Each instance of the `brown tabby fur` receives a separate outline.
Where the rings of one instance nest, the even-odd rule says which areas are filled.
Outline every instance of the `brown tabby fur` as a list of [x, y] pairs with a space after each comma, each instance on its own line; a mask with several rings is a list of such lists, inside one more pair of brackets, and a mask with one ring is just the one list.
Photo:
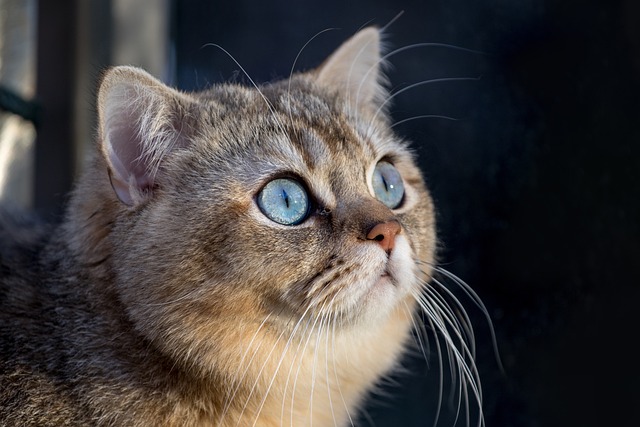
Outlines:
[[[106, 72], [98, 94], [100, 123], [96, 151], [74, 189], [63, 223], [53, 230], [4, 215], [0, 217], [0, 426], [114, 426], [328, 426], [348, 424], [368, 390], [393, 367], [406, 345], [416, 304], [414, 296], [430, 271], [419, 271], [416, 259], [432, 264], [435, 250], [434, 214], [430, 198], [406, 145], [391, 133], [383, 108], [378, 31], [369, 27], [353, 37], [316, 70], [257, 88], [224, 84], [199, 93], [183, 93], [170, 89], [141, 70], [122, 66]], [[289, 227], [272, 223], [256, 207], [255, 196], [273, 176], [299, 176], [314, 200], [312, 215], [300, 225]], [[387, 159], [401, 172], [407, 192], [400, 208], [392, 211], [373, 197], [369, 178], [378, 160]], [[375, 224], [398, 220], [403, 227], [389, 256], [366, 234]], [[392, 278], [376, 284], [385, 268]]]

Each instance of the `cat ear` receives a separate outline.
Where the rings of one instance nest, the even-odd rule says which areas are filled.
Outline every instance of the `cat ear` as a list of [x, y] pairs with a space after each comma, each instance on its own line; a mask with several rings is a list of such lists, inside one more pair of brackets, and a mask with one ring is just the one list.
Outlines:
[[382, 71], [380, 31], [374, 27], [368, 27], [358, 32], [338, 48], [318, 69], [317, 82], [322, 85], [343, 94], [348, 104], [352, 107], [359, 109], [381, 105], [386, 97], [386, 91], [383, 84], [385, 79]]
[[113, 68], [106, 73], [100, 86], [98, 97], [99, 125], [102, 152], [108, 164], [112, 187], [120, 201], [130, 206], [136, 206], [145, 200], [152, 194], [162, 159], [172, 151], [186, 143], [185, 136], [181, 134], [185, 105], [188, 101], [188, 96], [168, 87], [141, 69], [124, 66]]

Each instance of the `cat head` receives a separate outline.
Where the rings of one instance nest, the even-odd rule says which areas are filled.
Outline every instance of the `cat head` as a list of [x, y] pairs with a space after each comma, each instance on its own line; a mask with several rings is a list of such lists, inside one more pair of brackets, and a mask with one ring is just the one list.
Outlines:
[[117, 291], [137, 329], [166, 350], [203, 355], [216, 350], [228, 336], [245, 334], [250, 325], [267, 323], [275, 332], [323, 316], [335, 319], [338, 329], [364, 331], [413, 306], [411, 302], [423, 279], [417, 261], [433, 262], [435, 247], [434, 214], [430, 197], [406, 143], [391, 132], [386, 111], [386, 95], [381, 68], [379, 31], [370, 27], [350, 38], [317, 69], [256, 88], [224, 83], [198, 93], [184, 93], [168, 87], [145, 72], [132, 67], [115, 67], [106, 73], [99, 90], [99, 154], [74, 198], [89, 200], [87, 211], [101, 211], [109, 232], [100, 231], [99, 247], [107, 251]]

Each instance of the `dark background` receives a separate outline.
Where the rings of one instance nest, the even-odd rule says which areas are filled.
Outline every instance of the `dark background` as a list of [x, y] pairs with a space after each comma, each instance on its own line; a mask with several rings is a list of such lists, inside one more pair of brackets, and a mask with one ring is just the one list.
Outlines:
[[[458, 119], [415, 119], [395, 127], [398, 133], [412, 141], [438, 209], [442, 265], [469, 283], [483, 299], [492, 317], [505, 370], [502, 374], [495, 360], [487, 323], [470, 300], [464, 301], [476, 329], [479, 368], [483, 383], [487, 426], [636, 426], [640, 391], [637, 309], [640, 283], [636, 259], [640, 254], [640, 174], [640, 5], [637, 1], [467, 0], [418, 0], [290, 2], [286, 1], [172, 1], [172, 51], [175, 55], [173, 84], [185, 90], [201, 89], [223, 80], [247, 81], [231, 58], [207, 43], [217, 43], [229, 51], [257, 83], [287, 76], [301, 47], [320, 30], [336, 28], [315, 38], [300, 55], [297, 70], [314, 67], [358, 29], [369, 24], [384, 26], [401, 11], [405, 12], [387, 31], [390, 50], [421, 42], [437, 42], [481, 52], [477, 53], [442, 47], [417, 47], [392, 57], [389, 75], [393, 92], [417, 82], [441, 77], [472, 77], [476, 80], [426, 84], [397, 96], [391, 112], [395, 121], [429, 113]], [[395, 377], [396, 385], [385, 387], [387, 397], [374, 396], [359, 426], [431, 426], [434, 420], [438, 378], [437, 364], [432, 354], [429, 369], [420, 357], [406, 360], [411, 373]], [[439, 426], [453, 426], [455, 414], [445, 398]], [[48, 126], [45, 113], [42, 128]]]

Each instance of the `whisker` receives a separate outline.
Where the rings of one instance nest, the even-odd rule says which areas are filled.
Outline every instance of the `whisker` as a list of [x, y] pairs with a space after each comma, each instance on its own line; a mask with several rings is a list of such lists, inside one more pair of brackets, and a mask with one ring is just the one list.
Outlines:
[[[329, 366], [328, 362], [329, 358], [329, 337], [330, 327], [332, 324], [332, 315], [328, 315], [328, 321], [326, 327], [325, 350], [325, 379], [327, 387], [328, 399], [333, 421], [334, 423], [334, 427], [337, 427], [337, 422], [333, 405], [333, 399], [331, 393], [331, 384], [329, 378]], [[336, 294], [329, 305], [331, 307]], [[332, 356], [332, 359], [335, 359], [335, 352]]]
[[[441, 267], [421, 260], [416, 260], [417, 263], [428, 266], [452, 281], [460, 289], [468, 296], [479, 309], [485, 318], [490, 332], [494, 356], [499, 369], [504, 375], [505, 371], [501, 358], [494, 325], [488, 310], [477, 293], [469, 285], [456, 275]], [[439, 285], [446, 289], [440, 282]]]
[[[411, 315], [410, 310], [405, 301], [404, 303], [405, 309], [410, 314], [412, 323], [419, 345], [428, 369], [430, 366], [430, 362], [427, 353], [431, 354], [429, 347], [429, 340], [427, 332], [425, 328], [424, 321], [427, 321], [432, 330], [436, 331], [436, 327], [434, 325], [430, 315], [428, 315], [423, 319], [422, 315], [418, 326], [413, 316], [420, 314], [426, 314], [423, 310], [419, 310], [415, 315]], [[433, 426], [435, 427], [439, 420], [442, 403], [444, 387], [443, 360], [439, 341], [436, 336], [435, 341], [438, 364], [439, 390], [438, 397], [437, 410], [434, 419]], [[412, 297], [417, 300], [420, 297], [412, 292]], [[427, 347], [425, 352], [425, 347], [422, 336]]]
[[[354, 423], [343, 395], [342, 390], [340, 385], [340, 381], [338, 377], [336, 364], [335, 357], [332, 359], [333, 365], [334, 376], [336, 381], [336, 385], [346, 412], [350, 425], [353, 427]], [[332, 351], [336, 352], [335, 351], [335, 327], [337, 322], [334, 321], [332, 327]]]
[[429, 362], [428, 360], [427, 351], [425, 350], [425, 346], [423, 342], [423, 335], [426, 339], [427, 336], [424, 327], [419, 328], [416, 322], [413, 314], [405, 301], [403, 301], [404, 308], [405, 312], [409, 315], [414, 331], [416, 331], [416, 338], [418, 346], [428, 366]]
[[[444, 376], [443, 361], [442, 350], [439, 339], [435, 338], [435, 343], [438, 357], [439, 373], [439, 383], [438, 404], [436, 413], [434, 421], [434, 426], [436, 426], [438, 422], [441, 412], [444, 393]], [[429, 316], [427, 316], [431, 327], [436, 330], [432, 320]]]
[[[171, 305], [185, 300], [203, 292], [202, 288], [198, 287], [193, 289], [185, 294], [178, 297], [173, 300], [159, 303], [145, 303], [139, 304], [144, 306], [153, 307], [159, 307]], [[199, 300], [199, 298], [194, 298], [194, 300]]]
[[379, 29], [380, 33], [384, 34], [389, 27], [403, 15], [404, 15], [405, 11], [403, 10], [402, 10], [397, 14], [386, 24], [381, 28]]
[[[424, 299], [424, 303], [433, 309], [436, 317], [436, 331], [440, 331], [442, 335], [447, 335], [442, 337], [445, 340], [451, 380], [452, 385], [458, 383], [457, 391], [458, 401], [456, 411], [456, 421], [460, 413], [461, 402], [466, 393], [466, 388], [464, 379], [466, 378], [461, 369], [461, 365], [466, 365], [466, 359], [461, 360], [455, 353], [456, 347], [452, 339], [452, 346], [447, 342], [447, 338], [450, 338], [450, 334], [445, 325], [446, 314], [445, 314], [437, 301], [433, 300], [428, 295], [420, 295]], [[455, 400], [456, 390], [452, 387], [449, 399], [452, 403]]]
[[487, 308], [478, 295], [470, 286], [456, 275], [441, 267], [435, 265], [435, 270], [450, 279], [467, 295], [471, 298], [484, 315], [488, 325], [491, 337], [494, 354], [500, 371], [504, 374], [505, 370], [501, 359], [497, 339], [497, 337], [494, 326]]
[[[231, 395], [226, 400], [218, 425], [220, 426], [231, 405], [248, 371], [264, 340], [264, 336], [263, 335], [258, 347], [254, 351], [243, 372], [240, 378], [236, 381], [236, 385]], [[270, 312], [261, 323], [252, 337], [240, 361], [239, 366], [243, 366], [245, 359], [260, 331], [274, 313]]]
[[[306, 323], [305, 329], [302, 332], [302, 337], [298, 340], [298, 344], [291, 364], [289, 370], [284, 388], [284, 392], [281, 413], [281, 427], [282, 427], [285, 418], [284, 414], [285, 410], [285, 400], [286, 396], [291, 375], [293, 368], [296, 364], [297, 357], [300, 352], [301, 346], [312, 322], [312, 318], [309, 318]], [[304, 354], [301, 354], [300, 361], [304, 358]], [[290, 411], [293, 412], [293, 406]], [[293, 400], [293, 393], [292, 398]]]
[[[359, 97], [363, 83], [371, 71], [377, 69], [379, 65], [385, 61], [386, 57], [380, 59], [366, 71], [360, 83], [356, 92], [356, 100], [355, 105], [357, 106], [359, 101]], [[366, 43], [361, 49], [356, 56], [350, 67], [347, 82], [347, 88], [350, 88], [350, 83], [354, 64], [358, 62], [358, 59], [364, 50], [368, 47], [369, 43]], [[379, 30], [379, 34], [383, 34], [392, 24], [404, 14], [404, 11], [400, 11], [397, 15], [392, 18], [388, 23]], [[347, 112], [350, 117], [351, 113], [351, 91], [347, 90]], [[356, 115], [355, 113], [356, 123], [358, 122], [357, 118], [358, 112], [356, 108]], [[359, 28], [362, 29], [370, 23], [367, 23]]]
[[248, 79], [264, 101], [270, 111], [276, 122], [278, 126], [283, 133], [283, 135], [287, 135], [284, 126], [278, 117], [270, 101], [266, 97], [260, 88], [250, 76], [247, 72], [235, 58], [234, 56], [221, 46], [217, 44], [213, 43], [207, 43], [202, 46], [202, 48], [209, 47], [213, 47], [217, 48], [226, 54], [241, 70]]
[[[436, 335], [434, 338], [438, 359], [439, 385], [438, 402], [436, 414], [434, 418], [434, 427], [437, 425], [440, 415], [442, 407], [443, 396], [444, 392], [444, 377], [443, 362], [442, 351], [439, 339]], [[427, 311], [423, 308], [420, 312], [426, 315], [426, 320], [433, 331], [437, 332], [438, 330], [434, 324], [433, 316]], [[422, 308], [420, 301], [420, 295], [413, 292], [411, 294], [421, 307]]]
[[[460, 402], [463, 401], [466, 408], [467, 398], [467, 384], [470, 386], [478, 404], [481, 408], [482, 402], [482, 396], [479, 390], [479, 382], [475, 370], [473, 372], [466, 361], [465, 354], [468, 354], [468, 349], [463, 349], [462, 354], [452, 339], [449, 331], [445, 324], [449, 324], [453, 328], [453, 323], [442, 317], [443, 312], [436, 307], [437, 304], [432, 301], [425, 301], [422, 295], [419, 301], [421, 306], [430, 316], [436, 329], [435, 330], [440, 332], [441, 337], [447, 345], [447, 350], [450, 362], [455, 362], [461, 381], [456, 381], [457, 374], [452, 379], [453, 383], [458, 383], [458, 407], [456, 414], [460, 414]], [[455, 372], [450, 365], [452, 375]], [[434, 308], [439, 314], [434, 315]], [[466, 411], [467, 417], [469, 413]], [[454, 332], [459, 337], [459, 334]], [[466, 379], [463, 382], [462, 378]]]
[[437, 42], [422, 42], [412, 44], [398, 48], [386, 54], [381, 58], [379, 62], [385, 62], [391, 57], [402, 52], [412, 49], [426, 47], [439, 47], [471, 53], [481, 55], [486, 55], [486, 53], [482, 51], [475, 50], [445, 43]]
[[293, 331], [292, 331], [279, 359], [271, 380], [268, 385], [265, 393], [259, 405], [257, 413], [254, 421], [253, 426], [255, 426], [258, 420], [259, 415], [265, 403], [272, 386], [276, 378], [280, 368], [299, 326], [306, 314], [310, 307], [309, 305], [294, 327]]
[[[433, 288], [425, 287], [424, 292], [413, 295], [428, 318], [431, 326], [435, 331], [439, 331], [442, 338], [446, 344], [450, 361], [455, 363], [460, 378], [465, 379], [458, 382], [452, 377], [453, 383], [458, 383], [458, 409], [455, 413], [460, 414], [460, 403], [464, 404], [464, 409], [468, 424], [469, 423], [470, 409], [468, 405], [468, 391], [472, 392], [478, 405], [480, 415], [478, 425], [483, 425], [484, 421], [482, 410], [482, 394], [479, 375], [474, 362], [473, 345], [467, 343], [473, 339], [473, 334], [463, 324], [469, 325], [469, 319], [460, 305], [457, 316], [452, 310], [447, 303]], [[452, 375], [454, 374], [453, 366], [450, 366]], [[458, 341], [458, 345], [454, 342], [454, 338]], [[453, 299], [459, 304], [458, 299]]]
[[[388, 62], [388, 59], [402, 52], [412, 49], [426, 47], [438, 47], [461, 51], [476, 54], [483, 55], [486, 53], [479, 51], [445, 43], [431, 42], [425, 42], [421, 43], [416, 43], [398, 48], [384, 55], [369, 68], [363, 76], [357, 91], [356, 102], [356, 106], [359, 100], [359, 96], [362, 86], [371, 71], [378, 69], [382, 65]], [[381, 33], [402, 14], [402, 12], [381, 30]], [[356, 124], [358, 121], [356, 111]]]
[[314, 355], [312, 367], [311, 385], [310, 396], [309, 410], [310, 422], [310, 427], [312, 427], [313, 423], [313, 401], [316, 382], [316, 372], [318, 353], [319, 345], [322, 334], [324, 321], [325, 321], [327, 313], [325, 313], [321, 309], [320, 323], [318, 327], [317, 335], [316, 340], [314, 351]]
[[[464, 338], [461, 335], [461, 340], [469, 343], [471, 355], [471, 357], [475, 358], [475, 336], [470, 319], [457, 298], [445, 287], [436, 279], [434, 277], [433, 282], [437, 284], [441, 287], [441, 291], [445, 293], [456, 305], [452, 309], [443, 297], [439, 293], [427, 288], [425, 292], [429, 293], [434, 299], [438, 301], [439, 305], [447, 315], [447, 318], [451, 319], [456, 325], [455, 330], [463, 332]], [[455, 308], [458, 314], [452, 312]]]
[[[286, 328], [283, 328], [282, 331], [276, 339], [271, 349], [267, 355], [264, 359], [264, 362], [256, 376], [256, 378], [251, 389], [240, 414], [237, 421], [236, 426], [239, 425], [241, 419], [255, 391], [260, 380], [261, 375], [269, 361], [274, 351], [287, 330]], [[300, 323], [306, 313], [306, 310], [296, 324], [297, 325]], [[259, 410], [258, 413], [256, 416], [259, 415]]]
[[418, 119], [434, 118], [443, 119], [454, 121], [458, 121], [459, 119], [447, 116], [441, 115], [429, 114], [431, 115], [419, 115], [407, 118], [404, 119], [396, 122], [388, 127], [393, 128], [404, 123]]
[[327, 329], [326, 330], [325, 357], [325, 372], [326, 384], [330, 407], [335, 426], [337, 426], [331, 395], [331, 390], [328, 373], [328, 346], [329, 326], [331, 323], [333, 312], [331, 311], [334, 302], [337, 296], [340, 292], [336, 292], [331, 299], [326, 305], [328, 308], [327, 312], [323, 314], [323, 318], [320, 324], [317, 341], [316, 342], [316, 349], [314, 353], [314, 359], [312, 379], [311, 397], [310, 406], [310, 414], [313, 419], [313, 399], [315, 379], [316, 360], [317, 352], [318, 351], [323, 328]]
[[[347, 92], [347, 115], [350, 116], [352, 115], [351, 106], [351, 79], [354, 69], [355, 64], [359, 63], [359, 59], [363, 52], [367, 49], [371, 42], [370, 40], [362, 46], [353, 60], [350, 66], [349, 71], [347, 77], [347, 86], [346, 84]], [[358, 114], [357, 106], [359, 98], [360, 90], [364, 82], [364, 78], [362, 78], [357, 90], [356, 95], [356, 100], [355, 104], [356, 112], [355, 116], [356, 118], [356, 124], [357, 122], [357, 112]], [[368, 75], [369, 71], [376, 68], [371, 67], [364, 76]]]
[[[294, 60], [290, 71], [288, 80], [287, 97], [288, 102], [290, 103], [291, 82], [297, 62], [304, 49], [315, 39], [322, 34], [329, 31], [335, 30], [335, 28], [327, 28], [322, 30], [317, 33], [306, 42], [301, 48], [298, 52]], [[293, 122], [292, 114], [291, 110], [291, 106], [289, 106], [289, 113], [290, 121]]]
[[[297, 387], [297, 383], [299, 376], [300, 370], [302, 366], [301, 362], [298, 367], [294, 381], [292, 393], [291, 406], [291, 427], [293, 427], [293, 418], [294, 406], [295, 392]], [[302, 357], [304, 357], [308, 345], [311, 337], [314, 331], [316, 325], [320, 317], [319, 315], [315, 315], [315, 319], [309, 331], [308, 336], [302, 349]], [[322, 312], [323, 305], [319, 312]], [[309, 305], [308, 308], [309, 308], [313, 305]]]
[[[430, 324], [435, 332], [445, 333], [448, 334], [443, 317], [442, 312], [438, 304], [430, 299], [428, 295], [420, 295], [420, 294], [415, 297], [417, 299], [423, 310], [430, 320]], [[449, 368], [452, 385], [456, 383], [456, 372], [452, 369], [454, 368], [450, 363]], [[446, 348], [448, 360], [452, 360], [455, 358], [451, 348], [447, 344]]]
[[464, 355], [468, 356], [471, 361], [473, 361], [475, 357], [473, 338], [473, 331], [467, 336], [461, 328], [461, 324], [457, 317], [449, 307], [446, 302], [438, 293], [433, 291], [430, 289], [426, 289], [427, 294], [422, 296], [426, 298], [431, 297], [429, 300], [436, 306], [441, 318], [451, 329], [459, 342]]
[[386, 105], [390, 102], [396, 97], [409, 90], [425, 85], [437, 83], [451, 82], [470, 81], [476, 81], [480, 80], [480, 77], [446, 77], [444, 78], [438, 78], [430, 79], [414, 83], [407, 86], [389, 95], [381, 104], [377, 109], [374, 114], [372, 118], [369, 122], [368, 128], [372, 129], [375, 122], [378, 116], [384, 109]]

